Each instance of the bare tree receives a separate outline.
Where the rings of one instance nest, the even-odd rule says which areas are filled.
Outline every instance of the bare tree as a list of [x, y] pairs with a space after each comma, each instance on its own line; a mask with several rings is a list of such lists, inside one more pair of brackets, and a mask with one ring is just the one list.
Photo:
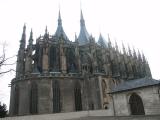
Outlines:
[[[14, 55], [10, 57], [6, 57], [6, 51], [5, 50], [6, 44], [5, 42], [2, 46], [0, 54], [0, 75], [2, 75], [9, 72], [14, 71], [16, 71], [10, 67], [6, 67], [7, 66], [11, 66], [15, 64], [15, 62], [11, 62], [13, 63], [7, 62], [10, 60], [16, 56], [17, 55]], [[5, 67], [5, 68], [4, 70], [3, 67]]]

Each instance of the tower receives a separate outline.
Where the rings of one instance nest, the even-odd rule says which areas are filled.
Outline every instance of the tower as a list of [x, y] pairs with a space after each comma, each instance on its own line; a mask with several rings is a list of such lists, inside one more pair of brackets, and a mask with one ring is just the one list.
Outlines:
[[22, 38], [21, 36], [19, 51], [18, 50], [17, 60], [16, 73], [16, 77], [22, 77], [24, 75], [25, 65], [24, 66], [25, 58], [25, 52], [26, 38], [26, 26], [24, 23], [23, 29]]

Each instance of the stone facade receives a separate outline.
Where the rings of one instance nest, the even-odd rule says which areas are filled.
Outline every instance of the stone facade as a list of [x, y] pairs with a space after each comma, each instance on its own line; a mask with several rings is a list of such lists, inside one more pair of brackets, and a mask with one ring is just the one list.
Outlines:
[[158, 85], [153, 85], [155, 86], [151, 86], [139, 88], [131, 90], [115, 93], [113, 94], [115, 114], [117, 116], [127, 116], [132, 115], [131, 105], [130, 100], [132, 95], [135, 94], [136, 94], [141, 98], [143, 106], [144, 106], [144, 114], [147, 115], [159, 115], [160, 113], [160, 92], [159, 94], [160, 86]]
[[[129, 47], [127, 51], [123, 44], [123, 53], [121, 53], [117, 45], [118, 44], [113, 45], [110, 40], [109, 35], [107, 43], [104, 39], [101, 34], [97, 43], [94, 38], [88, 34], [82, 12], [81, 13], [81, 17], [80, 24], [81, 28], [79, 36], [75, 36], [75, 42], [70, 41], [63, 30], [61, 16], [59, 11], [58, 25], [57, 29], [54, 35], [50, 35], [46, 29], [44, 35], [37, 38], [35, 44], [33, 44], [33, 35], [32, 31], [31, 31], [27, 47], [26, 47], [26, 26], [24, 26], [23, 31], [22, 38], [20, 42], [20, 47], [18, 53], [17, 60], [16, 77], [12, 80], [11, 85], [11, 89], [10, 110], [9, 112], [11, 116], [22, 115], [52, 113], [68, 112], [86, 110], [108, 109], [109, 111], [113, 111], [112, 100], [111, 96], [108, 94], [111, 90], [111, 87], [119, 84], [122, 82], [132, 79], [147, 77], [151, 77], [150, 69], [148, 63], [143, 54], [138, 53], [137, 54], [135, 50], [131, 51]], [[124, 112], [127, 114], [127, 111]]]

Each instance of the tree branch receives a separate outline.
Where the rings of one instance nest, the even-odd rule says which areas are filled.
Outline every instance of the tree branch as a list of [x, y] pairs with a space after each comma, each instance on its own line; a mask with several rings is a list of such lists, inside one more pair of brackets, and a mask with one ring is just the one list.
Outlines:
[[13, 71], [15, 72], [15, 70], [13, 69], [11, 69], [6, 71], [0, 72], [0, 75], [3, 74]]

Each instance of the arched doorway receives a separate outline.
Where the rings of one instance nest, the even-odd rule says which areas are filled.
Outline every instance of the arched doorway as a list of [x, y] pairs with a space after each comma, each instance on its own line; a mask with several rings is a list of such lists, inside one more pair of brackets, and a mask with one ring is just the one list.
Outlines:
[[81, 87], [79, 83], [77, 82], [76, 82], [74, 90], [75, 104], [75, 110], [77, 111], [81, 111], [82, 109], [82, 105], [81, 92]]
[[19, 111], [19, 86], [17, 85], [15, 86], [14, 97], [14, 112], [13, 110], [14, 114], [14, 115], [18, 115]]
[[131, 113], [131, 115], [145, 115], [145, 113], [143, 103], [141, 97], [135, 93], [133, 93], [130, 97], [129, 101]]
[[53, 80], [52, 86], [53, 90], [53, 113], [57, 113], [61, 112], [61, 108], [60, 97], [60, 86], [58, 81], [57, 80]]
[[38, 111], [37, 107], [38, 105], [38, 87], [36, 83], [34, 81], [31, 85], [30, 98], [30, 113], [32, 114], [36, 114]]

